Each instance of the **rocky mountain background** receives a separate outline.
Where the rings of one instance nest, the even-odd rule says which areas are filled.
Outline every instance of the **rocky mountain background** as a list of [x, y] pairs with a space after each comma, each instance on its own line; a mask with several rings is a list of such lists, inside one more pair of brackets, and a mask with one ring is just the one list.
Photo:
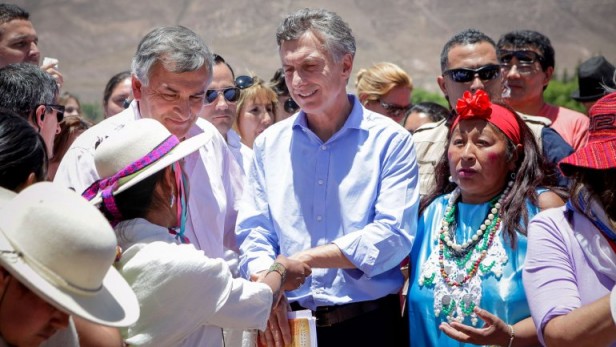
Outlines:
[[[403, 67], [412, 77], [416, 86], [433, 91], [439, 90], [434, 79], [439, 72], [439, 55], [444, 43], [456, 32], [470, 27], [479, 29], [497, 40], [503, 34], [514, 29], [530, 29], [542, 32], [550, 38], [556, 51], [557, 72], [573, 74], [579, 62], [597, 54], [602, 54], [616, 65], [616, 0], [341, 0], [337, 1], [315, 0], [173, 0], [23, 0], [14, 2], [27, 9], [38, 33], [42, 55], [60, 59], [59, 67], [65, 78], [65, 90], [75, 93], [86, 103], [100, 103], [104, 86], [112, 74], [129, 68], [131, 58], [141, 37], [156, 26], [181, 24], [190, 28], [202, 36], [213, 51], [222, 55], [233, 66], [237, 73], [253, 72], [268, 80], [279, 65], [274, 33], [281, 20], [287, 14], [302, 7], [323, 7], [337, 12], [353, 29], [358, 45], [353, 72], [379, 61], [391, 61]], [[349, 83], [349, 89], [354, 90], [353, 83]]]

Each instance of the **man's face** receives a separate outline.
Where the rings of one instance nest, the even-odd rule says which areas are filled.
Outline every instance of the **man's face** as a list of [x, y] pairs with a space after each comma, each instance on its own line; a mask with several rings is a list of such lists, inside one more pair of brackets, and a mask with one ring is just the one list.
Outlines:
[[[200, 116], [212, 123], [225, 138], [226, 138], [227, 133], [231, 128], [237, 117], [236, 105], [236, 101], [231, 102], [227, 100], [221, 92], [213, 102], [209, 103], [206, 102]], [[222, 91], [222, 90], [235, 87], [233, 76], [230, 69], [223, 63], [219, 63], [213, 66], [213, 77], [212, 81], [208, 87], [208, 90], [213, 90]]]
[[65, 313], [57, 309], [42, 299], [28, 288], [23, 285], [15, 278], [7, 274], [4, 269], [0, 269], [4, 274], [0, 276], [2, 280], [2, 288], [0, 288], [0, 292], [3, 298], [3, 305], [0, 306], [0, 335], [10, 346], [38, 346], [55, 334], [58, 330], [65, 329], [68, 325], [69, 316]]
[[338, 107], [338, 103], [342, 100], [341, 94], [346, 95], [346, 84], [351, 72], [353, 60], [350, 54], [343, 56], [339, 62], [334, 62], [333, 57], [323, 49], [323, 45], [315, 35], [308, 31], [297, 40], [283, 41], [279, 52], [285, 76], [285, 80], [290, 94], [303, 111], [310, 115], [327, 115], [329, 111]]
[[[544, 72], [538, 58], [542, 56], [538, 50], [530, 47], [518, 48], [510, 52], [516, 52], [520, 55], [520, 59], [514, 55], [506, 55], [506, 62], [501, 58], [501, 63], [506, 63], [503, 67], [503, 74], [511, 91], [510, 96], [507, 101], [515, 110], [523, 105], [535, 105], [541, 102], [544, 89], [548, 84], [553, 71], [553, 67], [549, 67]], [[531, 58], [536, 56], [536, 58], [528, 60], [527, 56]], [[508, 47], [503, 49], [509, 51]]]
[[206, 66], [190, 72], [177, 73], [166, 70], [162, 64], [157, 62], [151, 67], [148, 85], [144, 85], [136, 76], [132, 76], [132, 86], [135, 99], [139, 101], [139, 109], [142, 117], [155, 119], [162, 123], [170, 132], [182, 140], [196, 121], [198, 115], [202, 108], [208, 80], [208, 72]]
[[[503, 80], [501, 75], [497, 74], [495, 78], [491, 79], [482, 79], [480, 74], [475, 74], [472, 80], [465, 82], [456, 82], [449, 74], [438, 76], [437, 81], [442, 91], [448, 99], [451, 106], [454, 107], [458, 99], [462, 97], [463, 93], [468, 90], [474, 93], [479, 89], [485, 90], [493, 101], [501, 99], [503, 90]], [[476, 44], [464, 45], [457, 45], [451, 48], [448, 54], [448, 65], [447, 70], [463, 68], [470, 69], [477, 69], [491, 65], [499, 65], [496, 50], [492, 45], [486, 42], [481, 42]]]
[[41, 135], [47, 147], [47, 151], [49, 158], [53, 157], [53, 149], [55, 136], [60, 132], [58, 117], [63, 118], [59, 114], [60, 111], [54, 107], [47, 107], [42, 105], [37, 107], [38, 113], [42, 112], [43, 116], [38, 126]]
[[0, 67], [15, 63], [25, 62], [38, 65], [40, 58], [40, 52], [38, 48], [38, 38], [36, 32], [33, 27], [31, 22], [27, 20], [16, 19], [0, 25]]

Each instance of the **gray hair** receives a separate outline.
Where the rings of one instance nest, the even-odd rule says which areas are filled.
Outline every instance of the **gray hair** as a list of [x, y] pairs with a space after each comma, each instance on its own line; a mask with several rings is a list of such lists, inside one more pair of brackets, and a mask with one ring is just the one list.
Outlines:
[[461, 45], [468, 45], [486, 42], [488, 43], [496, 49], [496, 44], [493, 39], [488, 36], [482, 32], [475, 29], [467, 29], [460, 32], [455, 35], [447, 41], [442, 50], [440, 58], [441, 72], [443, 72], [447, 70], [449, 62], [448, 61], [448, 54], [451, 49], [456, 46]]
[[200, 69], [205, 64], [208, 72], [212, 71], [213, 58], [209, 49], [203, 40], [194, 32], [182, 26], [171, 26], [157, 28], [146, 34], [139, 44], [132, 62], [132, 72], [144, 85], [148, 85], [150, 72], [155, 62], [159, 61], [167, 71], [178, 73], [194, 71]]
[[339, 62], [345, 54], [350, 54], [354, 57], [356, 50], [356, 46], [355, 39], [349, 26], [336, 13], [323, 9], [310, 9], [307, 8], [299, 10], [285, 18], [278, 28], [276, 34], [276, 38], [279, 49], [283, 41], [286, 41], [299, 39], [305, 32], [310, 31], [322, 40], [325, 50], [331, 53], [334, 61]]
[[0, 102], [0, 107], [14, 112], [18, 114], [23, 118], [30, 121], [38, 105], [55, 103], [59, 90], [59, 88], [52, 76], [42, 70], [36, 65], [28, 63], [9, 64], [0, 69]]

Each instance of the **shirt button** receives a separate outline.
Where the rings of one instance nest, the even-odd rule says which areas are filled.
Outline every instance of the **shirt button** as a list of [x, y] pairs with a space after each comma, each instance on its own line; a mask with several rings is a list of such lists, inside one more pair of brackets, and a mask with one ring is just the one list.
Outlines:
[[316, 217], [316, 220], [320, 222], [321, 220], [322, 222], [322, 215], [321, 217], [320, 215]]
[[325, 182], [321, 179], [319, 179], [318, 182], [319, 185], [323, 185], [324, 183]]
[[320, 150], [326, 150], [327, 148], [327, 146], [326, 145], [322, 145], [320, 148], [322, 149]]

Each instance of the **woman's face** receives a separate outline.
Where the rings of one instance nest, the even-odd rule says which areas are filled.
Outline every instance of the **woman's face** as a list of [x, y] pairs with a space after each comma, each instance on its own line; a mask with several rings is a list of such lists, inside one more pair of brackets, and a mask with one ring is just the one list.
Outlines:
[[68, 116], [80, 116], [81, 111], [78, 102], [73, 98], [69, 98], [64, 106], [65, 106], [65, 117]]
[[0, 268], [0, 275], [2, 283], [0, 294], [3, 298], [0, 307], [0, 335], [9, 345], [22, 346], [38, 346], [43, 342], [47, 340], [59, 330], [64, 329], [68, 326], [69, 315], [55, 308], [19, 282], [18, 280], [7, 273], [4, 269]]
[[246, 100], [238, 115], [238, 126], [241, 137], [242, 143], [251, 148], [252, 148], [255, 138], [274, 122], [274, 112], [272, 103], [266, 99], [254, 99], [252, 100]]
[[105, 118], [115, 115], [121, 112], [125, 109], [124, 104], [125, 100], [130, 99], [132, 94], [131, 83], [131, 78], [129, 77], [122, 81], [114, 88], [106, 105], [104, 110]]
[[503, 190], [511, 172], [515, 170], [515, 156], [507, 160], [507, 140], [506, 136], [485, 120], [477, 119], [461, 120], [453, 130], [447, 153], [450, 173], [454, 181], [460, 188], [463, 202], [472, 203], [481, 203], [486, 202]]

